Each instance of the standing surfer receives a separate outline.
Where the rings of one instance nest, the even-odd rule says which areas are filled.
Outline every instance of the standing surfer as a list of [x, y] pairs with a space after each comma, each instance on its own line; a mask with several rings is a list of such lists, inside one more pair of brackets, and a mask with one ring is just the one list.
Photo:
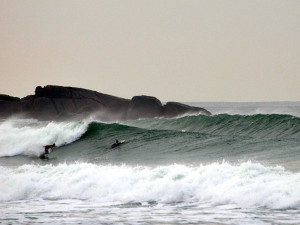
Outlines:
[[51, 145], [42, 146], [45, 148], [45, 152], [39, 157], [42, 159], [46, 159], [46, 156], [44, 155], [51, 153], [49, 152], [50, 148], [52, 152], [54, 151], [55, 143]]

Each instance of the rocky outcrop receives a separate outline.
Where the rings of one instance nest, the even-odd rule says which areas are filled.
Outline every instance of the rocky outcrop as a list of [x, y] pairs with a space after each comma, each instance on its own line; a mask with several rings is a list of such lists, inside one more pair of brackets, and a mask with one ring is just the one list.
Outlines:
[[126, 118], [130, 119], [147, 118], [151, 118], [158, 117], [162, 116], [162, 105], [160, 101], [157, 98], [149, 96], [143, 96], [136, 96], [131, 99], [128, 110], [127, 111]]
[[0, 101], [7, 101], [11, 102], [14, 101], [20, 101], [20, 98], [16, 97], [13, 97], [8, 95], [0, 94]]
[[174, 117], [181, 116], [187, 114], [198, 114], [211, 115], [211, 113], [205, 109], [203, 108], [198, 107], [194, 107], [184, 104], [176, 102], [167, 102], [166, 105], [163, 106], [163, 113], [164, 117]]
[[14, 97], [8, 95], [0, 94], [0, 118], [6, 117], [14, 112], [17, 112], [19, 108], [19, 104], [20, 98]]
[[29, 117], [44, 120], [59, 120], [83, 118], [91, 115], [97, 119], [108, 121], [160, 117], [174, 117], [186, 114], [197, 114], [201, 113], [207, 115], [211, 113], [204, 109], [190, 106], [174, 102], [170, 102], [163, 106], [161, 102], [157, 98], [149, 96], [134, 96], [131, 100], [117, 97], [81, 88], [57, 86], [48, 85], [44, 87], [38, 86], [35, 91], [35, 95], [30, 95], [21, 99], [5, 95], [0, 95], [0, 118], [6, 118], [13, 115], [21, 115], [24, 117]]

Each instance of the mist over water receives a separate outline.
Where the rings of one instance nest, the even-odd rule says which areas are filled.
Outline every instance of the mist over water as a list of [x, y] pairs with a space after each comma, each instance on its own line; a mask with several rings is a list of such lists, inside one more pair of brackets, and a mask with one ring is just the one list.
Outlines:
[[227, 103], [229, 102], [207, 102], [191, 103], [187, 103], [194, 106], [204, 107], [215, 115], [216, 114], [244, 115], [267, 114], [282, 114], [295, 116], [300, 117], [300, 101], [296, 102], [243, 102], [239, 103], [235, 102]]
[[[167, 224], [210, 223], [259, 224], [278, 223], [287, 224], [300, 222], [299, 214], [300, 210], [300, 103], [287, 103], [195, 103], [194, 105], [206, 107], [214, 116], [194, 115], [169, 119], [159, 118], [107, 123], [92, 120], [61, 122], [15, 119], [0, 121], [0, 207], [4, 213], [0, 213], [7, 223], [14, 221], [26, 224], [34, 221], [24, 215], [29, 214], [36, 218], [36, 222], [58, 224], [85, 221], [92, 223], [102, 222], [110, 224], [131, 222], [135, 224], [152, 223], [163, 223], [162, 214]], [[47, 161], [40, 160], [39, 155], [44, 152], [43, 145], [56, 143], [57, 147]], [[109, 148], [117, 139], [126, 141], [115, 149]], [[40, 212], [49, 210], [55, 217], [45, 219]], [[6, 204], [10, 205], [10, 211], [5, 209]], [[99, 218], [99, 208], [104, 214]], [[28, 204], [33, 211], [28, 212]], [[131, 208], [137, 213], [132, 215]], [[226, 222], [220, 218], [227, 218]], [[65, 205], [71, 210], [66, 210]]]

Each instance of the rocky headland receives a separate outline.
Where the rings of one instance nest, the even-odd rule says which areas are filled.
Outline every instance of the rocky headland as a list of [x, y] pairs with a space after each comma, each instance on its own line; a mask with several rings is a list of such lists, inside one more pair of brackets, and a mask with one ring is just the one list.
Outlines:
[[12, 116], [17, 116], [25, 118], [34, 118], [40, 120], [64, 120], [81, 119], [90, 116], [103, 121], [128, 120], [143, 118], [165, 117], [168, 118], [181, 116], [187, 114], [198, 114], [211, 115], [211, 113], [205, 109], [199, 107], [195, 107], [175, 102], [169, 102], [164, 105], [157, 98], [149, 96], [135, 96], [131, 99], [126, 99], [113, 96], [86, 89], [70, 87], [48, 85], [44, 87], [38, 86], [35, 90], [35, 95], [30, 95], [23, 98], [19, 98], [6, 95], [0, 93], [0, 118], [8, 118]]

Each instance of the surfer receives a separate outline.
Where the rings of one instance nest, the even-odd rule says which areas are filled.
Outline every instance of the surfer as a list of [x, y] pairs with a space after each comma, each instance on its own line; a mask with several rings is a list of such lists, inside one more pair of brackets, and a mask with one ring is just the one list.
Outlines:
[[46, 154], [47, 154], [51, 153], [49, 152], [50, 148], [52, 152], [54, 151], [55, 143], [51, 145], [42, 146], [45, 148], [45, 152], [39, 157], [42, 159], [46, 159]]
[[45, 154], [48, 154], [49, 153], [49, 149], [51, 149], [51, 151], [55, 151], [52, 149], [55, 147], [55, 143], [51, 145], [42, 146], [45, 148]]
[[116, 147], [120, 145], [120, 143], [117, 139], [116, 141], [112, 146], [111, 144], [111, 149]]
[[125, 140], [121, 140], [121, 141], [116, 140], [115, 143], [112, 144], [110, 148], [105, 149], [105, 152], [108, 152], [109, 150], [117, 147], [125, 142]]

